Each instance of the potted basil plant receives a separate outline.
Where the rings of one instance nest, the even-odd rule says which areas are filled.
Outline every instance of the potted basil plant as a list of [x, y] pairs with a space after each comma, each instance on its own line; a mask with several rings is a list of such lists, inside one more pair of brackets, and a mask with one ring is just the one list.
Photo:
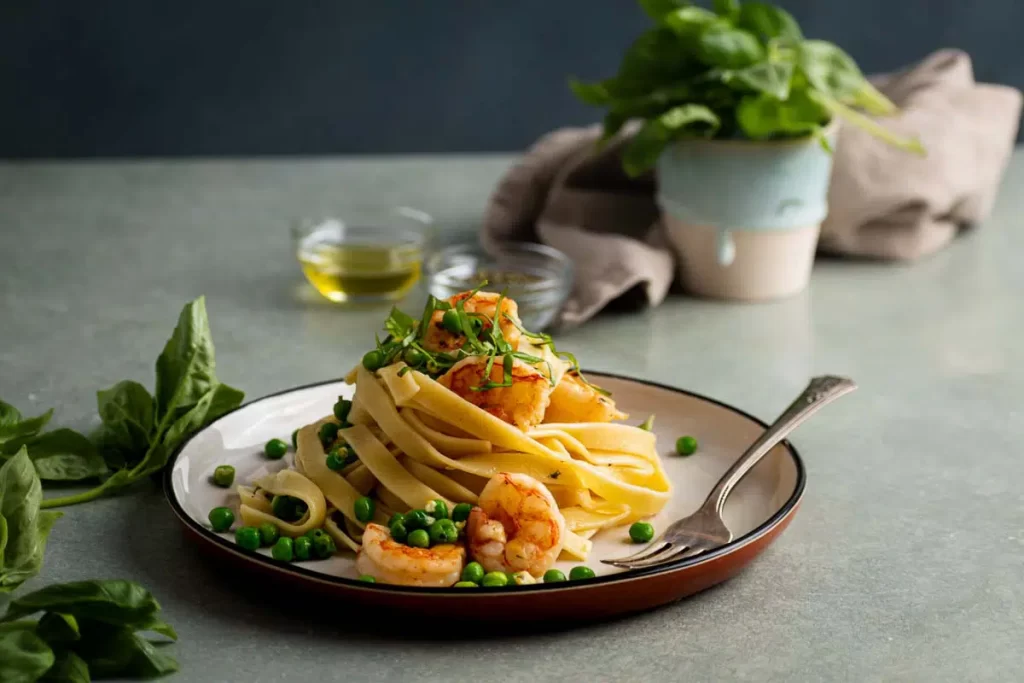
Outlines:
[[925, 153], [918, 140], [897, 137], [867, 115], [893, 115], [897, 107], [866, 80], [852, 58], [831, 42], [805, 39], [795, 19], [787, 11], [767, 3], [714, 0], [713, 11], [676, 0], [640, 0], [640, 4], [656, 25], [638, 37], [626, 51], [616, 76], [592, 84], [571, 80], [572, 91], [585, 103], [605, 108], [603, 141], [615, 135], [629, 120], [640, 119], [643, 123], [622, 150], [624, 171], [635, 177], [656, 167], [659, 199], [669, 238], [679, 257], [681, 281], [690, 292], [706, 296], [749, 300], [777, 298], [803, 290], [809, 278], [821, 222], [825, 218], [837, 118], [861, 128], [891, 144], [915, 153]]

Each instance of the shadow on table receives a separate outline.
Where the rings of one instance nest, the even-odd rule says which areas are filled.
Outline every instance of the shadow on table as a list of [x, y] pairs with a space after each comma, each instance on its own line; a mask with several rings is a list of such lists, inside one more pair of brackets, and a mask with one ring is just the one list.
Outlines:
[[[618, 625], [645, 618], [645, 612], [607, 620], [599, 624], [578, 622], [510, 623], [506, 626], [451, 620], [440, 613], [427, 624], [399, 612], [369, 613], [364, 607], [302, 591], [288, 584], [280, 590], [258, 574], [239, 573], [225, 564], [202, 554], [186, 536], [160, 492], [131, 496], [132, 504], [123, 518], [125, 527], [121, 535], [128, 540], [128, 555], [138, 568], [130, 577], [148, 587], [164, 605], [168, 620], [174, 623], [175, 613], [191, 607], [202, 611], [205, 618], [221, 621], [230, 628], [266, 631], [270, 633], [299, 633], [304, 637], [333, 641], [338, 639], [372, 641], [383, 638], [432, 643], [450, 642], [452, 633], [458, 633], [461, 641], [521, 637], [537, 637], [572, 629], [580, 631]], [[686, 601], [696, 603], [709, 599], [716, 589], [712, 588]]]

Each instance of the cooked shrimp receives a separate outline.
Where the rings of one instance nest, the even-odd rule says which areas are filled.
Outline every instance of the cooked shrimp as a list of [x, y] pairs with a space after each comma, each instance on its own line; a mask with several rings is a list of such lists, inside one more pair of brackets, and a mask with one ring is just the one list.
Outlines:
[[583, 382], [576, 374], [566, 373], [554, 388], [543, 420], [550, 423], [607, 422], [618, 419], [626, 419], [628, 415], [618, 410], [610, 397], [601, 394], [591, 386]]
[[563, 547], [565, 534], [565, 521], [551, 493], [542, 483], [527, 475], [515, 473], [499, 473], [491, 478], [479, 496], [478, 507], [473, 508], [467, 521], [466, 540], [470, 555], [488, 571], [527, 572], [538, 578], [554, 564]]
[[[518, 359], [514, 359], [511, 370], [512, 386], [494, 388], [480, 391], [474, 389], [485, 383], [484, 375], [488, 358], [484, 356], [470, 356], [459, 361], [437, 381], [467, 401], [506, 422], [526, 431], [540, 423], [544, 417], [552, 387], [549, 379], [538, 369]], [[489, 377], [490, 381], [500, 383], [504, 378], [503, 358], [499, 357], [494, 360]]]
[[[458, 350], [465, 342], [465, 335], [453, 333], [443, 327], [442, 322], [445, 311], [437, 310], [433, 314], [422, 342], [423, 348], [433, 352], [452, 352]], [[463, 301], [463, 309], [467, 314], [480, 314], [484, 331], [489, 330], [497, 313], [497, 302], [499, 294], [488, 292], [478, 292], [474, 294], [464, 292], [451, 297], [446, 301], [454, 307], [458, 302]], [[518, 349], [521, 333], [519, 329], [518, 307], [515, 301], [505, 297], [501, 305], [501, 316], [498, 322], [503, 336], [513, 349]]]
[[394, 541], [391, 537], [389, 529], [379, 524], [371, 523], [366, 526], [362, 540], [362, 546], [356, 558], [356, 568], [358, 572], [372, 576], [383, 582], [399, 585], [427, 587], [446, 587], [458, 582], [465, 560], [465, 550], [462, 546], [449, 544], [437, 545], [430, 548], [417, 548]]

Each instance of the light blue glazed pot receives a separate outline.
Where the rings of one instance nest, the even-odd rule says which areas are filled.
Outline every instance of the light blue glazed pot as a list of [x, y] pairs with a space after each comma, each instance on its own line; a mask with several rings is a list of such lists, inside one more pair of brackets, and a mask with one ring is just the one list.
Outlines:
[[[796, 293], [807, 285], [821, 222], [827, 213], [827, 196], [833, 157], [813, 138], [780, 141], [690, 140], [677, 142], [663, 153], [658, 162], [658, 200], [664, 215], [669, 238], [678, 253], [683, 284], [695, 293], [716, 297], [747, 299], [769, 299]], [[834, 127], [826, 133], [834, 140]]]

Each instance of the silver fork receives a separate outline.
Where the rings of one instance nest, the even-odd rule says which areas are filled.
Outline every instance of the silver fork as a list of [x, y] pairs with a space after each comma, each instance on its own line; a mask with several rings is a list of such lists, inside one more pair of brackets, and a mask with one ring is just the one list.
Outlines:
[[627, 569], [643, 568], [703, 553], [730, 542], [733, 536], [722, 517], [724, 503], [734, 487], [771, 449], [820, 408], [858, 387], [851, 379], [833, 376], [814, 377], [801, 394], [728, 470], [715, 486], [697, 512], [673, 523], [656, 539], [642, 551], [628, 557], [601, 561], [606, 564]]

